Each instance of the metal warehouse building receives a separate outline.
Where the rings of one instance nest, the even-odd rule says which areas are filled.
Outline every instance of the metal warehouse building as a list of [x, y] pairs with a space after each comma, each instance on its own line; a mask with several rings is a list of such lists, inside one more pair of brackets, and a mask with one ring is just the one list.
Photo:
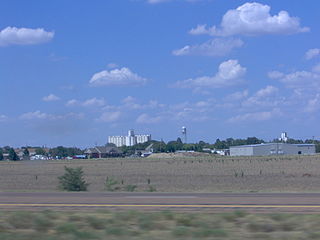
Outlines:
[[233, 156], [256, 156], [277, 155], [299, 155], [297, 154], [308, 155], [315, 154], [315, 145], [313, 144], [297, 144], [275, 143], [268, 143], [268, 144], [246, 145], [238, 146], [234, 146], [230, 147], [230, 155]]

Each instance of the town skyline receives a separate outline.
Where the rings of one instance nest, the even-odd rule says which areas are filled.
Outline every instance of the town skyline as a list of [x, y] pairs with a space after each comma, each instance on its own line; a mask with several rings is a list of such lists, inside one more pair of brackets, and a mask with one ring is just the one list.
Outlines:
[[23, 2], [16, 0], [4, 0], [1, 5], [3, 10], [0, 27], [0, 75], [2, 86], [0, 118], [0, 146], [77, 146], [82, 148], [107, 143], [108, 136], [123, 135], [129, 129], [152, 135], [152, 139], [170, 141], [182, 136], [180, 127], [187, 126], [189, 142], [205, 141], [212, 143], [218, 139], [255, 137], [269, 141], [278, 137], [281, 132], [288, 132], [290, 139], [320, 139], [318, 123], [320, 115], [320, 32], [318, 25], [320, 18], [317, 12], [320, 2], [314, 1], [284, 0], [238, 1], [202, 0], [193, 1], [181, 0], [119, 0], [69, 3], [62, 0]]

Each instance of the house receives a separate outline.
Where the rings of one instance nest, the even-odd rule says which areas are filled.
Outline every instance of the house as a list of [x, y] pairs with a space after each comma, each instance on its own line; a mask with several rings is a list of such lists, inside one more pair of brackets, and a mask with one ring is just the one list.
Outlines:
[[106, 146], [97, 146], [93, 148], [89, 148], [84, 152], [87, 157], [90, 158], [104, 158], [117, 157], [121, 157], [123, 156], [123, 152], [116, 147]]

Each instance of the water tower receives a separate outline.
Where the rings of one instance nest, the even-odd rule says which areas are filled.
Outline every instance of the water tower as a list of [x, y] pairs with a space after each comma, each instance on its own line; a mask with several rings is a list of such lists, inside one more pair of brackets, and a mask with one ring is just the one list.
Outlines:
[[185, 143], [187, 143], [187, 130], [185, 126], [183, 126], [182, 129], [182, 134], [184, 142]]

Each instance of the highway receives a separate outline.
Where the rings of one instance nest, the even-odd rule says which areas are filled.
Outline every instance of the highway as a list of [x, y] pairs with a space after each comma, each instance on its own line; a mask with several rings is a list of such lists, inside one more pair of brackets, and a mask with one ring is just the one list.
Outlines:
[[320, 193], [137, 193], [97, 192], [0, 192], [0, 210], [41, 210], [46, 209], [67, 210], [65, 211], [74, 210], [107, 209], [124, 210], [128, 209], [143, 210], [166, 210], [164, 209], [183, 211], [210, 211], [215, 212], [240, 210], [256, 212], [301, 212], [320, 213]]

